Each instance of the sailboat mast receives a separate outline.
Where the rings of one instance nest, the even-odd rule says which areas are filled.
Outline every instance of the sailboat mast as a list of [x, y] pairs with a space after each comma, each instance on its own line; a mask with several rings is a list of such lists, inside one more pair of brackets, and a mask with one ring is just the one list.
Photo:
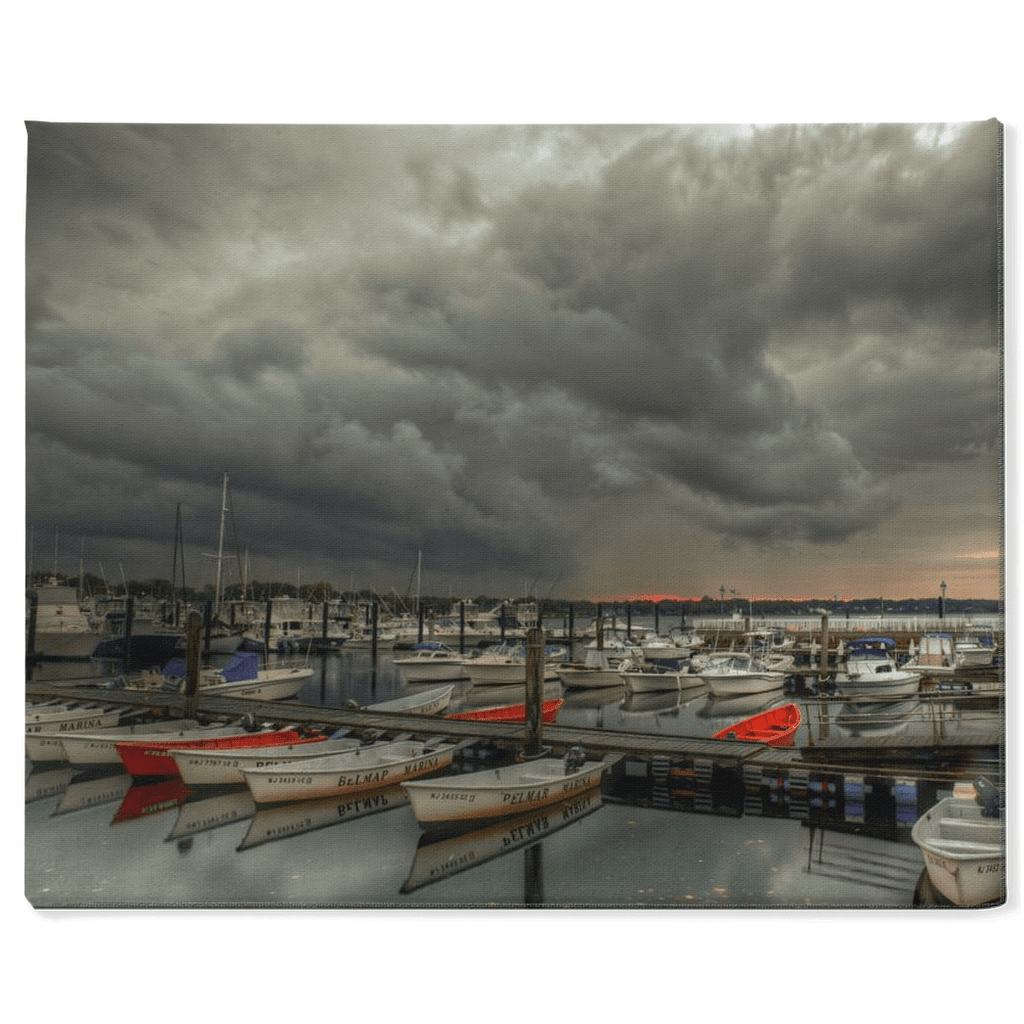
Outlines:
[[216, 575], [214, 616], [219, 618], [221, 601], [222, 571], [225, 518], [227, 507], [228, 474], [224, 473], [219, 526], [219, 538]]

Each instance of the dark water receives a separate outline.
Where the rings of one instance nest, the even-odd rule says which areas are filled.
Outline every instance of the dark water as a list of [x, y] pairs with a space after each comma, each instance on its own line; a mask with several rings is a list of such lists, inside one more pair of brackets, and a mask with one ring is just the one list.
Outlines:
[[[373, 792], [348, 801], [314, 801], [257, 810], [244, 787], [188, 790], [179, 782], [133, 782], [124, 772], [78, 773], [64, 765], [26, 765], [25, 830], [25, 897], [35, 908], [361, 908], [558, 907], [909, 908], [919, 901], [923, 862], [908, 833], [917, 816], [944, 794], [911, 765], [897, 782], [876, 785], [868, 774], [823, 770], [801, 779], [715, 773], [675, 766], [662, 772], [627, 762], [608, 775], [600, 793], [535, 814], [456, 834], [424, 833], [399, 789]], [[890, 731], [900, 737], [991, 729], [998, 712], [952, 700], [913, 700], [871, 712], [784, 693], [717, 701], [704, 691], [630, 698], [615, 691], [567, 693], [558, 725], [669, 735], [708, 736], [735, 719], [795, 698], [805, 709], [799, 742]], [[312, 657], [316, 672], [297, 699], [316, 706], [340, 707], [351, 699], [363, 704], [401, 695], [406, 689], [388, 654], [350, 651]], [[453, 707], [523, 698], [490, 686], [483, 697], [464, 682], [458, 686]], [[33, 678], [83, 676], [82, 665], [41, 665]], [[495, 755], [467, 753], [462, 769], [487, 766]]]

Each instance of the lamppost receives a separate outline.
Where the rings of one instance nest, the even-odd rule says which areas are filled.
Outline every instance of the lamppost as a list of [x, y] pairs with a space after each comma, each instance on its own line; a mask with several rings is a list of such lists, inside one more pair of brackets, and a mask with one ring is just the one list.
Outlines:
[[945, 602], [947, 586], [946, 580], [942, 579], [940, 586], [941, 594], [939, 608], [939, 615], [940, 621], [944, 619]]

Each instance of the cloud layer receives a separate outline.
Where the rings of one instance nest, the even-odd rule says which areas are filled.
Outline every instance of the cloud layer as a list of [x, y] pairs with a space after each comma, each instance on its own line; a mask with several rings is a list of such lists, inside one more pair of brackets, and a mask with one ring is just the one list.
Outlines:
[[337, 127], [29, 124], [27, 248], [27, 522], [39, 539], [58, 529], [91, 557], [122, 558], [140, 574], [167, 574], [176, 503], [183, 502], [198, 545], [215, 535], [221, 472], [229, 472], [240, 539], [264, 577], [285, 572], [384, 589], [403, 583], [421, 550], [435, 591], [517, 593], [528, 586], [566, 596], [651, 591], [714, 593], [724, 571], [755, 589], [841, 590], [833, 568], [867, 545], [890, 591], [915, 593], [908, 553], [925, 546], [951, 566], [963, 549], [964, 527], [949, 509], [969, 509], [974, 550], [998, 547], [1000, 414], [996, 122], [959, 125]]

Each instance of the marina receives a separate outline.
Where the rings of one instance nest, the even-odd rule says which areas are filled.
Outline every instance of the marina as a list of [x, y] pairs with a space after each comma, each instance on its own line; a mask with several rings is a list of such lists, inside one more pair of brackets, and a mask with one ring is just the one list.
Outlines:
[[[240, 882], [220, 888], [212, 906], [536, 906], [786, 906], [801, 885], [800, 905], [903, 908], [954, 905], [932, 885], [911, 835], [913, 826], [942, 796], [979, 778], [1004, 779], [1003, 703], [999, 668], [969, 672], [977, 690], [924, 679], [919, 693], [866, 700], [820, 690], [821, 676], [812, 666], [769, 693], [717, 697], [708, 687], [681, 686], [667, 693], [635, 693], [627, 685], [573, 688], [550, 678], [541, 658], [536, 667], [540, 755], [557, 764], [576, 753], [602, 768], [578, 793], [538, 800], [537, 784], [508, 801], [531, 800], [514, 820], [450, 813], [421, 821], [391, 764], [428, 772], [413, 788], [430, 790], [432, 778], [455, 788], [450, 807], [477, 798], [457, 780], [497, 772], [523, 758], [531, 739], [529, 677], [521, 683], [406, 683], [397, 664], [401, 651], [343, 650], [274, 660], [276, 668], [301, 667], [308, 673], [294, 698], [265, 701], [225, 695], [199, 685], [196, 693], [107, 688], [99, 665], [36, 664], [26, 685], [27, 700], [72, 709], [94, 697], [126, 716], [257, 722], [314, 737], [336, 735], [341, 753], [294, 761], [304, 747], [291, 747], [251, 777], [286, 779], [289, 791], [249, 790], [245, 760], [225, 758], [217, 784], [130, 774], [117, 764], [73, 765], [26, 760], [26, 894], [36, 906], [167, 905], [152, 880], [147, 844], [155, 840], [177, 849], [177, 860], [156, 859], [152, 871], [187, 872], [194, 905], [207, 905], [203, 874], [220, 875], [212, 850], [229, 859], [250, 850], [276, 864], [288, 846], [308, 868], [301, 881], [282, 889]], [[660, 848], [667, 864], [680, 865], [679, 835], [730, 844], [740, 833], [777, 846], [793, 874], [784, 887], [751, 861], [728, 886], [667, 885], [659, 868], [627, 895], [629, 873], [639, 870], [622, 846], [619, 879], [596, 884], [586, 866], [628, 819], [644, 836], [633, 855]], [[124, 871], [84, 901], [74, 884], [54, 890], [51, 874], [77, 879], [90, 862], [85, 836], [112, 832]], [[330, 791], [316, 790], [315, 778], [326, 778], [357, 747], [400, 750], [333, 777]], [[785, 712], [786, 746], [750, 733], [775, 720]], [[346, 883], [330, 871], [335, 842], [344, 848]], [[518, 858], [517, 884], [508, 884], [508, 861]], [[828, 851], [852, 858], [845, 870]], [[579, 870], [564, 874], [574, 849]], [[553, 710], [541, 725], [540, 703]]]

